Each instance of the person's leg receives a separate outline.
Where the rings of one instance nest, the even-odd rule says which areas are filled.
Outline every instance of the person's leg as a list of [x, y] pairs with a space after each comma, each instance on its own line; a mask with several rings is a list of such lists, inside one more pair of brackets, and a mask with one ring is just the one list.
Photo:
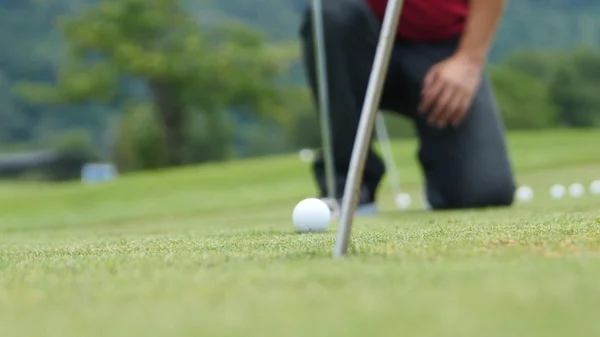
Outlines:
[[440, 130], [427, 124], [426, 117], [416, 113], [424, 77], [431, 66], [452, 55], [456, 47], [456, 42], [444, 44], [403, 44], [401, 48], [402, 60], [409, 107], [412, 112], [420, 140], [420, 147], [418, 155], [426, 181], [427, 199], [432, 209], [473, 208], [510, 205], [513, 201], [515, 186], [512, 169], [505, 140], [504, 126], [501, 120], [491, 84], [487, 76], [483, 77], [482, 82], [467, 116], [460, 126]]
[[[380, 24], [363, 0], [322, 0], [324, 31], [329, 96], [332, 142], [336, 172], [337, 198], [342, 198], [347, 173], [366, 90], [377, 45]], [[304, 64], [313, 97], [318, 105], [318, 93], [311, 11], [307, 9], [302, 23], [301, 32]], [[373, 151], [369, 149], [363, 179], [363, 193], [360, 203], [369, 203], [374, 202], [377, 189], [385, 171], [384, 163]], [[326, 197], [325, 163], [321, 152], [317, 157], [313, 169], [322, 197]], [[384, 92], [382, 99], [382, 106], [388, 100]], [[389, 79], [386, 83], [386, 91], [391, 87]]]

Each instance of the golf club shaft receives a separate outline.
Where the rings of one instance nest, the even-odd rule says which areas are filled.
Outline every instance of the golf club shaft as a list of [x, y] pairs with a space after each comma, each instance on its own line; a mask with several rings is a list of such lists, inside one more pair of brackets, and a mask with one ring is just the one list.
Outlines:
[[330, 124], [329, 100], [325, 45], [324, 40], [324, 30], [323, 21], [322, 0], [311, 0], [312, 4], [312, 17], [315, 58], [317, 65], [318, 104], [321, 124], [322, 150], [325, 167], [327, 193], [329, 198], [336, 198], [336, 185], [332, 138]]
[[398, 170], [395, 164], [393, 152], [392, 152], [390, 140], [386, 125], [385, 120], [382, 114], [378, 112], [375, 122], [375, 128], [378, 140], [381, 147], [381, 151], [383, 152], [383, 156], [390, 185], [393, 196], [395, 199], [401, 192], [401, 188], [399, 179]]
[[340, 258], [347, 253], [353, 217], [356, 209], [362, 181], [366, 156], [373, 130], [373, 125], [381, 98], [381, 94], [389, 63], [390, 56], [395, 39], [397, 27], [403, 4], [403, 0], [390, 0], [387, 5], [375, 57], [370, 76], [352, 153], [349, 168], [349, 172], [344, 191], [337, 238], [334, 251], [334, 258]]

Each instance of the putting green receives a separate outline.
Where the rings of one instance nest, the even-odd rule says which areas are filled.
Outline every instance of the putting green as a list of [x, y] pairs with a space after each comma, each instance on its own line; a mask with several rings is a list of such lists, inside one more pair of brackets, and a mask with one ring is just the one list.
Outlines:
[[600, 197], [587, 195], [580, 199], [551, 200], [548, 192], [552, 184], [580, 182], [586, 185], [600, 177], [599, 131], [511, 133], [509, 143], [519, 182], [535, 189], [535, 200], [506, 209], [431, 213], [419, 211], [420, 178], [412, 141], [393, 144], [402, 184], [415, 200], [412, 211], [396, 212], [387, 185], [380, 191], [383, 215], [355, 221], [350, 257], [339, 261], [331, 260], [336, 228], [322, 234], [302, 235], [294, 233], [290, 214], [296, 202], [315, 193], [308, 166], [294, 155], [123, 176], [116, 182], [97, 186], [17, 184], [0, 185], [0, 320], [3, 336], [260, 336], [436, 336], [503, 336], [600, 336], [597, 307], [600, 300]]

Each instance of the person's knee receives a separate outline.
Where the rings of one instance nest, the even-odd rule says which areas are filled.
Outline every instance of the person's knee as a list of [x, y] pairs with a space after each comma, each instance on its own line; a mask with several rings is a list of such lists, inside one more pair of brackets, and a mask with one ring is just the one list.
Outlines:
[[443, 210], [444, 209], [457, 209], [495, 207], [505, 207], [513, 204], [515, 191], [515, 183], [510, 176], [499, 178], [490, 177], [479, 181], [467, 181], [455, 180], [447, 183], [441, 188], [433, 189], [428, 192], [428, 202], [433, 209]]
[[480, 183], [472, 187], [468, 190], [464, 190], [460, 199], [462, 199], [462, 203], [460, 206], [468, 208], [495, 207], [510, 206], [514, 200], [515, 189], [513, 181], [508, 179], [502, 179], [500, 180], [490, 181], [486, 183]]

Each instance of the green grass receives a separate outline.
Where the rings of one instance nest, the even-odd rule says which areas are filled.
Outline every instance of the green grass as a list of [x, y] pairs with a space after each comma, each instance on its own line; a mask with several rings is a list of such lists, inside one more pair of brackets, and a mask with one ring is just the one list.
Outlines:
[[447, 336], [451, 337], [512, 336], [600, 336], [600, 323], [597, 319], [600, 297], [600, 196], [556, 201], [549, 199], [548, 190], [553, 183], [589, 182], [600, 178], [600, 131], [563, 132], [511, 133], [509, 145], [520, 183], [534, 187], [535, 201], [506, 209], [428, 213], [419, 211], [420, 178], [412, 141], [395, 144], [403, 184], [416, 201], [412, 211], [401, 213], [394, 210], [387, 184], [381, 191], [383, 214], [376, 218], [355, 221], [351, 257], [338, 261], [331, 260], [336, 228], [322, 234], [302, 235], [294, 233], [290, 213], [296, 202], [315, 193], [308, 166], [294, 156], [270, 158], [124, 176], [117, 182], [98, 186], [18, 184], [0, 186], [0, 324], [2, 336], [257, 336], [349, 336]]

